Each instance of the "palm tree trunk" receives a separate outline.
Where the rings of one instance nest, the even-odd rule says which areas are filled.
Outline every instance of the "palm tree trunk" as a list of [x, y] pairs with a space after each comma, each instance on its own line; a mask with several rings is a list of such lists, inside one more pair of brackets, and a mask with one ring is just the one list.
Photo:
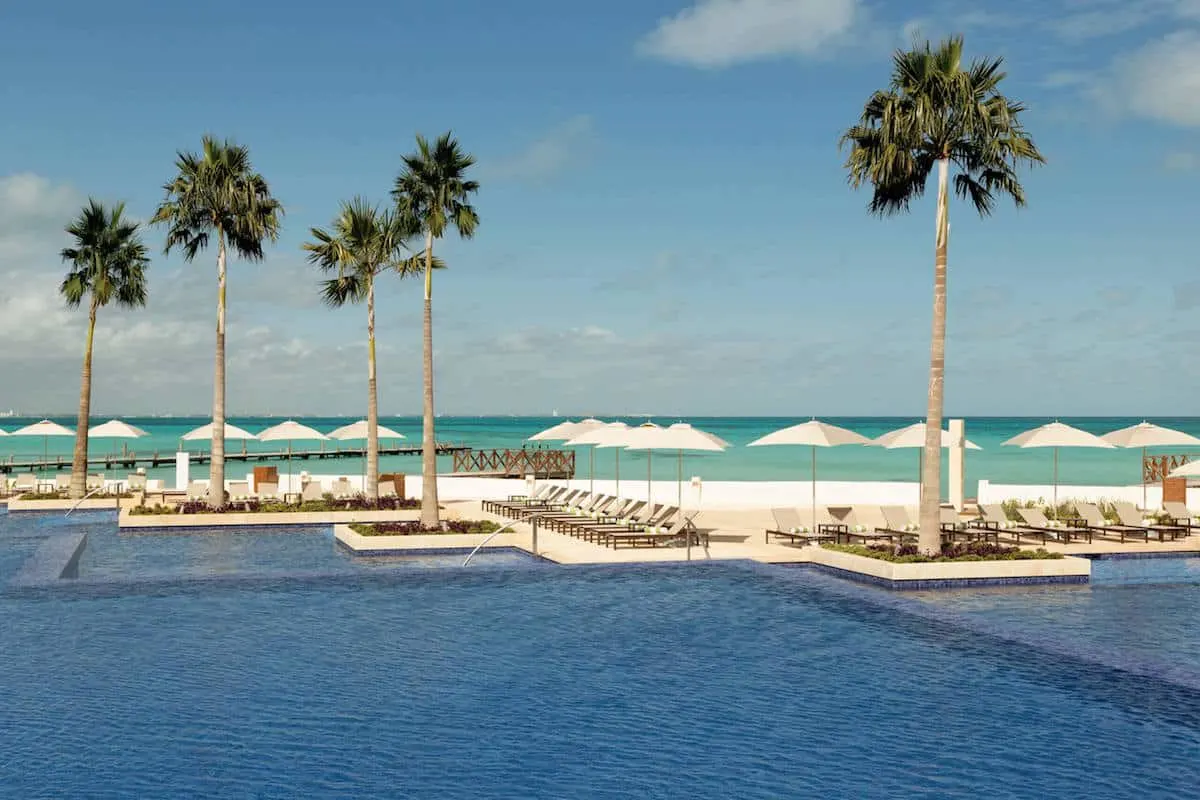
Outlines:
[[225, 505], [225, 465], [224, 461], [225, 447], [224, 429], [225, 425], [226, 364], [225, 359], [226, 281], [226, 247], [223, 232], [218, 231], [219, 244], [218, 251], [218, 294], [213, 403], [210, 473], [210, 483], [208, 499], [209, 507], [216, 509]]
[[81, 384], [76, 431], [76, 438], [73, 456], [69, 492], [69, 497], [75, 499], [83, 498], [86, 493], [86, 487], [88, 452], [88, 438], [92, 373], [92, 362], [94, 335], [97, 312], [97, 302], [93, 295], [90, 307], [88, 329], [81, 375]]
[[919, 522], [919, 547], [922, 553], [935, 554], [941, 551], [940, 520], [941, 457], [941, 436], [944, 402], [945, 333], [946, 329], [948, 220], [948, 160], [944, 158], [938, 161], [938, 183], [935, 256], [934, 295], [925, 446], [924, 444]]
[[422, 453], [422, 491], [421, 522], [424, 527], [436, 526], [440, 523], [438, 503], [435, 430], [431, 292], [432, 282], [432, 259], [433, 237], [431, 232], [427, 232], [425, 252], [425, 281], [423, 327], [423, 426]]
[[378, 500], [379, 469], [377, 381], [376, 366], [375, 317], [375, 306], [373, 277], [368, 284], [367, 295], [368, 339], [368, 400], [367, 423], [367, 455], [365, 496], [370, 500]]

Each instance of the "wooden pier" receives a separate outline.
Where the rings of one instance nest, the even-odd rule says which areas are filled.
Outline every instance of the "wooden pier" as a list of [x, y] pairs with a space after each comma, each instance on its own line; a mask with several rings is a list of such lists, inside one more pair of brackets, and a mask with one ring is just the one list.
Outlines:
[[455, 474], [510, 478], [523, 477], [531, 474], [540, 479], [569, 479], [575, 476], [575, 452], [570, 450], [532, 449], [522, 449], [462, 450], [454, 453], [453, 469]]
[[[236, 462], [297, 461], [354, 458], [364, 457], [364, 448], [331, 448], [297, 450], [255, 451], [251, 450], [227, 451], [224, 458], [227, 463]], [[88, 466], [109, 469], [147, 467], [174, 467], [176, 458], [175, 452], [141, 453], [130, 451], [88, 457]], [[0, 474], [71, 470], [72, 455], [56, 455], [41, 459], [19, 460], [15, 456], [0, 460]], [[379, 456], [419, 456], [422, 451], [420, 445], [398, 446], [381, 446]], [[471, 452], [471, 448], [459, 444], [440, 443], [436, 445], [438, 455], [453, 454], [457, 458], [459, 454]], [[205, 464], [211, 462], [211, 451], [189, 451], [191, 464]]]

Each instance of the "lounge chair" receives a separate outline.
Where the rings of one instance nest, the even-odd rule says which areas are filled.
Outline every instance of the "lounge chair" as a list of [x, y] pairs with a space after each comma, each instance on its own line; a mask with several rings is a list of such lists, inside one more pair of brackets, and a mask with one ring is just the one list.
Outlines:
[[102, 472], [97, 474], [91, 474], [87, 475], [85, 481], [86, 491], [102, 490], [105, 486], [105, 476]]
[[551, 494], [565, 491], [565, 489], [551, 484], [544, 484], [529, 495], [509, 495], [506, 501], [488, 500], [481, 501], [483, 511], [491, 513], [503, 513], [505, 508], [515, 505], [522, 506], [548, 498]]
[[857, 539], [865, 542], [886, 539], [891, 543], [895, 542], [898, 537], [901, 541], [916, 538], [916, 533], [892, 527], [880, 506], [874, 505], [857, 505], [852, 508], [850, 516], [852, 523], [847, 531], [839, 535], [839, 541], [844, 540], [851, 543]]
[[20, 494], [28, 492], [36, 492], [38, 488], [38, 484], [37, 475], [30, 473], [26, 473], [17, 475], [13, 487], [14, 494]]
[[126, 490], [131, 492], [136, 491], [140, 491], [145, 492], [147, 488], [147, 479], [144, 473], [132, 473], [127, 476], [125, 484]]
[[562, 511], [569, 508], [578, 507], [589, 499], [590, 495], [586, 492], [581, 490], [569, 490], [546, 501], [541, 501], [525, 505], [511, 507], [505, 515], [519, 519], [525, 519], [534, 514], [542, 514]]
[[256, 494], [259, 501], [272, 502], [280, 501], [279, 487], [277, 482], [263, 482], [256, 485]]
[[556, 519], [552, 526], [557, 531], [571, 536], [587, 539], [591, 538], [590, 529], [622, 524], [623, 520], [631, 520], [637, 515], [641, 513], [645, 506], [644, 502], [618, 498], [609, 503], [598, 515], [579, 516], [568, 518]]
[[249, 483], [246, 481], [232, 481], [229, 483], [228, 494], [229, 501], [234, 504], [245, 504], [252, 498], [249, 488]]
[[1069, 544], [1073, 539], [1084, 539], [1090, 544], [1093, 540], [1093, 531], [1079, 520], [1056, 521], [1057, 525], [1048, 520], [1040, 509], [1034, 508], [1018, 508], [1017, 512], [1031, 529], [1043, 532], [1060, 542]]
[[1170, 516], [1172, 524], [1184, 527], [1190, 531], [1195, 528], [1200, 527], [1195, 521], [1199, 515], [1193, 513], [1184, 503], [1176, 501], [1168, 501], [1163, 503], [1163, 508], [1166, 514]]
[[1149, 530], [1141, 525], [1109, 524], [1097, 505], [1089, 503], [1075, 502], [1076, 510], [1086, 527], [1094, 532], [1118, 537], [1123, 544], [1127, 537], [1139, 538], [1147, 542], [1149, 538]]
[[208, 493], [208, 486], [207, 482], [201, 481], [193, 481], [189, 483], [187, 490], [187, 501], [203, 501], [207, 499]]
[[1045, 530], [1041, 530], [1009, 520], [1001, 505], [997, 504], [979, 504], [981, 516], [968, 522], [968, 527], [978, 528], [996, 532], [997, 538], [1001, 531], [1013, 536], [1019, 546], [1022, 536], [1040, 539], [1041, 543], [1045, 544], [1049, 535]]
[[1117, 536], [1123, 543], [1128, 535], [1146, 542], [1150, 541], [1150, 531], [1140, 525], [1128, 525], [1120, 523], [1112, 524], [1105, 518], [1098, 505], [1091, 503], [1075, 503], [1075, 511], [1093, 533]]
[[377, 487], [377, 496], [379, 499], [390, 498], [396, 498], [398, 495], [395, 487], [395, 483], [392, 479], [385, 481], [379, 481]]
[[323, 500], [324, 496], [323, 488], [319, 481], [312, 480], [303, 485], [301, 493], [301, 502], [317, 502]]
[[597, 544], [607, 544], [611, 534], [619, 534], [643, 529], [647, 526], [652, 526], [666, 516], [667, 508], [642, 501], [635, 501], [628, 504], [616, 514], [606, 519], [592, 520], [582, 520], [567, 531], [569, 534]]
[[612, 496], [598, 493], [587, 498], [581, 503], [560, 511], [549, 511], [537, 514], [539, 525], [556, 531], [569, 522], [583, 518], [592, 519], [597, 519], [611, 506], [616, 502], [616, 498]]
[[54, 487], [56, 491], [65, 491], [69, 490], [70, 486], [71, 477], [69, 473], [59, 473], [55, 475]]
[[[808, 544], [815, 542], [836, 540], [836, 533], [824, 531], [817, 525], [812, 525], [812, 515], [807, 517], [807, 523], [797, 508], [772, 508], [771, 513], [775, 523], [775, 527], [765, 531], [765, 541], [770, 542], [771, 537], [786, 538], [793, 544], [798, 540]], [[824, 515], [828, 517], [827, 510]]]
[[1160, 542], [1167, 537], [1173, 540], [1179, 537], [1189, 535], [1188, 527], [1174, 524], [1166, 525], [1156, 523], [1148, 525], [1143, 522], [1143, 515], [1132, 502], [1119, 502], [1114, 504], [1120, 525], [1141, 527], [1156, 534]]
[[606, 535], [606, 543], [616, 549], [623, 544], [633, 547], [644, 546], [656, 547], [660, 544], [678, 542], [681, 536], [692, 543], [707, 547], [708, 541], [707, 534], [696, 529], [692, 521], [699, 511], [685, 512], [677, 507], [670, 507], [657, 525], [646, 525], [643, 529], [613, 532]]
[[354, 492], [349, 481], [344, 477], [340, 477], [333, 482], [331, 488], [331, 492], [336, 500], [348, 500], [354, 496]]

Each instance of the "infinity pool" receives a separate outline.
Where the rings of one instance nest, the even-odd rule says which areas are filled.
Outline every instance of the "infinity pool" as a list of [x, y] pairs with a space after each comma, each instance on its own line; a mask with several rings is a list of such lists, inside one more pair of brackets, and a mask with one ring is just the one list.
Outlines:
[[[556, 568], [514, 554], [462, 568], [460, 557], [366, 566], [336, 549], [328, 532], [235, 534], [245, 539], [194, 541], [194, 537], [118, 537], [110, 517], [81, 518], [93, 538], [72, 589], [0, 593], [0, 795], [19, 797], [494, 797], [503, 798], [1050, 797], [1083, 795], [1108, 798], [1191, 797], [1200, 778], [1200, 692], [1189, 671], [1161, 675], [1155, 665], [1198, 665], [1194, 602], [1172, 593], [1196, 587], [1060, 588], [900, 596], [801, 569], [712, 564], [639, 568]], [[47, 537], [62, 533], [62, 519], [0, 516], [0, 584], [5, 585]], [[1124, 668], [1126, 651], [1148, 657], [1141, 675]], [[210, 570], [231, 579], [196, 580]]]

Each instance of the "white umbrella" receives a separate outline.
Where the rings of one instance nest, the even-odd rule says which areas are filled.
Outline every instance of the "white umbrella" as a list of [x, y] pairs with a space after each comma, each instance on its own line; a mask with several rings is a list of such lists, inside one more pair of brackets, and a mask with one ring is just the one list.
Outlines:
[[564, 421], [528, 437], [528, 441], [566, 441], [590, 430], [605, 425], [602, 421], [592, 418], [579, 421]]
[[[259, 438], [251, 433], [227, 422], [224, 425], [224, 440], [255, 440]], [[213, 423], [210, 422], [191, 431], [181, 437], [183, 441], [204, 441], [212, 439]]]
[[[329, 439], [344, 441], [364, 441], [363, 462], [363, 475], [364, 488], [366, 484], [366, 444], [368, 440], [368, 422], [364, 419], [338, 428], [328, 434]], [[377, 424], [376, 429], [376, 441], [386, 439], [405, 439], [403, 435], [391, 429]]]
[[44, 418], [43, 420], [23, 427], [12, 432], [11, 436], [42, 436], [44, 444], [44, 461], [48, 462], [48, 438], [52, 436], [75, 436], [75, 432], [59, 424]]
[[[683, 450], [702, 451], [721, 451], [729, 447], [729, 443], [712, 434], [693, 427], [686, 423], [676, 423], [666, 428], [650, 424], [642, 425], [629, 430], [629, 443], [626, 449], [647, 451], [648, 461], [653, 450], [676, 450], [678, 457], [678, 504], [681, 515], [683, 506], [682, 498]], [[687, 554], [690, 561], [690, 549], [691, 535], [687, 534]], [[650, 501], [650, 487], [648, 483], [648, 504]]]
[[[577, 437], [604, 426], [603, 421], [593, 418], [588, 418], [577, 422], [565, 421], [533, 435], [528, 438], [529, 441], [558, 441], [569, 442]], [[594, 490], [594, 444], [589, 448], [589, 477], [590, 491]]]
[[288, 476], [290, 485], [292, 473], [292, 442], [296, 440], [328, 440], [330, 437], [311, 427], [304, 425], [293, 420], [288, 420], [260, 431], [257, 438], [261, 441], [288, 441]]
[[[618, 448], [623, 447], [628, 437], [627, 433], [630, 429], [626, 423], [620, 421], [592, 426], [565, 442], [565, 446], [590, 446], [593, 459], [595, 447], [613, 447]], [[620, 474], [619, 470], [620, 458], [620, 449], [616, 449], [616, 487], [615, 494], [619, 495]]]
[[[872, 443], [887, 449], [918, 449], [919, 454], [918, 463], [918, 483], [920, 483], [923, 469], [923, 463], [926, 428], [926, 422], [920, 422], [884, 434], [876, 438]], [[941, 449], [949, 449], [952, 445], [952, 441], [949, 431], [941, 430]], [[978, 445], [968, 440], [964, 440], [965, 449], [981, 450]]]
[[89, 438], [139, 438], [149, 435], [146, 431], [119, 420], [114, 419], [89, 429], [88, 434]]
[[818, 421], [815, 419], [776, 431], [751, 442], [748, 446], [790, 445], [811, 447], [812, 516], [814, 533], [816, 529], [816, 513], [817, 447], [827, 447], [856, 444], [861, 445], [873, 444], [869, 438], [850, 430]]
[[[331, 431], [326, 437], [330, 439], [349, 441], [366, 440], [368, 437], [366, 420], [361, 420]], [[391, 429], [381, 425], [377, 425], [377, 439], [405, 439], [405, 436]]]
[[1124, 448], [1142, 448], [1143, 510], [1147, 505], [1147, 492], [1144, 467], [1147, 447], [1164, 446], [1179, 446], [1200, 445], [1200, 438], [1184, 432], [1160, 426], [1144, 421], [1138, 424], [1104, 434], [1100, 438], [1113, 445]]
[[94, 427], [89, 427], [88, 434], [89, 438], [131, 439], [144, 437], [149, 435], [146, 431], [117, 419], [114, 419]]
[[1169, 473], [1169, 477], [1195, 477], [1200, 476], [1200, 461], [1191, 461], [1180, 465], [1174, 469]]
[[1095, 435], [1077, 428], [1055, 421], [1024, 432], [1004, 442], [1004, 446], [1015, 446], [1026, 448], [1049, 447], [1053, 448], [1053, 493], [1054, 514], [1057, 515], [1058, 451], [1060, 447], [1087, 447], [1113, 449], [1114, 445]]
[[0, 437], [10, 435], [2, 429], [0, 429]]

